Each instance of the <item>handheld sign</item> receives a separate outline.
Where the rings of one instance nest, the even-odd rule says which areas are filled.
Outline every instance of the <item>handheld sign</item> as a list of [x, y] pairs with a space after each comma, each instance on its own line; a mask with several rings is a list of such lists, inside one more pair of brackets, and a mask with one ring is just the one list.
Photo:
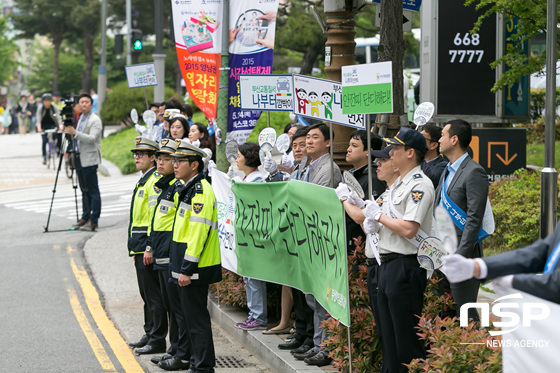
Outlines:
[[430, 120], [434, 113], [435, 109], [434, 104], [430, 102], [422, 102], [416, 109], [414, 113], [414, 123], [416, 124], [416, 128], [418, 131], [418, 127], [423, 126]]
[[136, 109], [134, 108], [133, 108], [130, 113], [130, 115], [131, 119], [134, 124], [138, 124], [138, 114]]
[[439, 268], [443, 265], [442, 258], [445, 254], [444, 249], [442, 243], [438, 238], [434, 237], [428, 237], [420, 243], [417, 249], [417, 259], [421, 267], [432, 271]]
[[237, 142], [233, 141], [229, 141], [231, 142], [226, 143], [226, 147], [225, 151], [226, 155], [226, 159], [232, 164], [235, 162], [238, 156], [238, 150], [239, 148]]
[[154, 123], [155, 123], [157, 118], [155, 113], [151, 110], [147, 110], [143, 112], [143, 119], [147, 126], [149, 132], [150, 131], [151, 133]]
[[270, 151], [271, 151], [276, 143], [277, 137], [276, 130], [270, 127], [266, 127], [259, 134], [258, 139], [258, 143], [261, 148], [259, 152], [260, 159], [262, 165], [266, 156], [271, 157]]
[[446, 255], [455, 253], [457, 249], [458, 242], [454, 223], [452, 221], [447, 211], [439, 204], [434, 211], [433, 229], [433, 234], [441, 240], [443, 249]]
[[276, 141], [276, 146], [277, 150], [281, 153], [285, 153], [288, 149], [290, 145], [290, 138], [288, 134], [284, 133], [279, 136], [278, 137]]
[[344, 182], [348, 187], [350, 191], [355, 193], [358, 197], [363, 199], [365, 195], [365, 194], [361, 186], [358, 181], [353, 175], [352, 173], [348, 171], [344, 171], [342, 176]]

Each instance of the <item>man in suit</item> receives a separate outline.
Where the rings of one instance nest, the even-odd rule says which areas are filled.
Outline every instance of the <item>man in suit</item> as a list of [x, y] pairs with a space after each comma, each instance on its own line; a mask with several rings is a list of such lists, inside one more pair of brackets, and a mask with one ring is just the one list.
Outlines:
[[[444, 128], [439, 142], [441, 152], [450, 160], [440, 180], [435, 196], [434, 207], [441, 204], [446, 209], [451, 209], [450, 204], [454, 204], [453, 210], [462, 210], [461, 219], [465, 224], [462, 228], [455, 224], [458, 241], [457, 253], [468, 258], [477, 258], [483, 256], [479, 233], [481, 229], [488, 195], [488, 179], [485, 170], [470, 157], [467, 152], [472, 136], [472, 131], [469, 123], [460, 119], [456, 119], [449, 122]], [[475, 279], [469, 279], [464, 281], [452, 283], [450, 287], [456, 307], [456, 311], [458, 318], [460, 308], [464, 303], [476, 302], [480, 283]], [[480, 317], [475, 309], [469, 309], [469, 318], [478, 321]], [[456, 224], [458, 220], [452, 219]], [[445, 286], [445, 280], [444, 283], [440, 289]]]
[[65, 126], [64, 131], [67, 134], [73, 136], [75, 146], [80, 155], [77, 159], [79, 162], [77, 168], [80, 187], [82, 191], [82, 203], [83, 213], [81, 218], [75, 226], [81, 230], [94, 231], [97, 227], [101, 209], [101, 198], [98, 184], [97, 171], [98, 165], [101, 161], [100, 149], [100, 145], [102, 130], [102, 123], [98, 115], [92, 112], [93, 99], [89, 94], [84, 93], [79, 96], [78, 103], [81, 110], [81, 115], [78, 122], [77, 128], [70, 126]]

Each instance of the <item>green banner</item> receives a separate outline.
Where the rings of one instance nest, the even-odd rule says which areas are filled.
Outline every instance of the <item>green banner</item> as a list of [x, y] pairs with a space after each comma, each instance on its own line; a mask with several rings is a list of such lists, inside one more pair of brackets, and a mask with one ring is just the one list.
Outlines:
[[388, 113], [392, 112], [392, 83], [380, 83], [378, 84], [352, 85], [348, 86], [343, 85], [342, 89], [343, 105], [342, 103], [343, 114], [365, 114]]
[[297, 181], [268, 183], [236, 183], [231, 187], [236, 199], [234, 223], [238, 274], [249, 277], [290, 286], [299, 289], [305, 293], [312, 293], [333, 318], [337, 319], [346, 326], [350, 326], [348, 290], [348, 281], [344, 215], [344, 210], [333, 189]]

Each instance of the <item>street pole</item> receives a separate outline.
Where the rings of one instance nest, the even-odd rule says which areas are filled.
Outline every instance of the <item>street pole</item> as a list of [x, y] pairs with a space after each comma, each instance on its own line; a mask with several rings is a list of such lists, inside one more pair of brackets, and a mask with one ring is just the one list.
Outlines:
[[221, 62], [219, 86], [218, 99], [217, 124], [221, 131], [221, 143], [217, 146], [216, 153], [216, 163], [219, 170], [226, 171], [230, 165], [225, 156], [225, 140], [227, 133], [228, 104], [229, 52], [229, 0], [223, 0], [223, 7], [222, 30], [222, 43]]
[[154, 102], [160, 102], [164, 101], [165, 75], [165, 58], [166, 56], [163, 52], [162, 17], [163, 17], [162, 4], [162, 0], [154, 0], [155, 8], [155, 12], [154, 16], [155, 20], [155, 33], [156, 39], [155, 52], [152, 56], [154, 61], [156, 76], [158, 84], [154, 88]]
[[557, 36], [556, 32], [557, 28], [557, 0], [547, 0], [547, 23], [546, 46], [546, 81], [545, 122], [545, 154], [544, 167], [541, 173], [541, 210], [540, 233], [541, 239], [552, 233], [556, 224], [557, 202], [557, 173], [555, 167], [555, 122], [556, 108], [555, 104], [556, 98], [556, 80]]
[[131, 43], [132, 31], [131, 10], [131, 0], [126, 0], [126, 23], [127, 27], [126, 42], [126, 64], [127, 66], [131, 65]]
[[101, 51], [100, 64], [98, 68], [98, 82], [97, 86], [98, 98], [98, 104], [97, 110], [99, 116], [101, 116], [102, 107], [106, 96], [107, 76], [107, 70], [106, 63], [107, 65], [106, 46], [106, 26], [107, 4], [107, 0], [102, 0], [101, 9]]

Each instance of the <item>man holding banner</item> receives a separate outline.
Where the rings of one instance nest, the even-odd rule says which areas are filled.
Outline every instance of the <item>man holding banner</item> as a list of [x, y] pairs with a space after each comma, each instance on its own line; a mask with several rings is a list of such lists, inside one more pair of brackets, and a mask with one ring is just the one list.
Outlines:
[[417, 257], [418, 236], [428, 236], [423, 232], [431, 232], [434, 189], [430, 179], [421, 172], [420, 165], [427, 150], [425, 138], [421, 133], [412, 129], [403, 127], [394, 138], [385, 138], [384, 141], [394, 146], [390, 153], [393, 167], [398, 168], [400, 175], [388, 191], [381, 207], [374, 201], [368, 204], [364, 211], [366, 218], [364, 222], [364, 231], [368, 234], [379, 232], [378, 250], [381, 264], [373, 266], [371, 278], [372, 288], [376, 290], [372, 301], [383, 354], [383, 372], [407, 372], [406, 364], [416, 358], [425, 358], [424, 342], [417, 336], [418, 315], [422, 312], [424, 292], [427, 280], [426, 270], [420, 266]]
[[[483, 257], [481, 241], [487, 236], [483, 234], [482, 226], [488, 197], [488, 179], [485, 170], [469, 156], [467, 150], [472, 138], [472, 132], [470, 124], [463, 120], [457, 119], [449, 122], [444, 128], [439, 141], [441, 152], [450, 160], [440, 180], [436, 193], [434, 206], [441, 204], [450, 214], [456, 229], [458, 244], [457, 253], [469, 258]], [[457, 283], [452, 283], [450, 287], [456, 307], [457, 318], [463, 304], [477, 301], [479, 282], [474, 278]], [[478, 311], [472, 307], [469, 311], [469, 319], [479, 321]], [[447, 281], [440, 281], [440, 287], [447, 285]]]

